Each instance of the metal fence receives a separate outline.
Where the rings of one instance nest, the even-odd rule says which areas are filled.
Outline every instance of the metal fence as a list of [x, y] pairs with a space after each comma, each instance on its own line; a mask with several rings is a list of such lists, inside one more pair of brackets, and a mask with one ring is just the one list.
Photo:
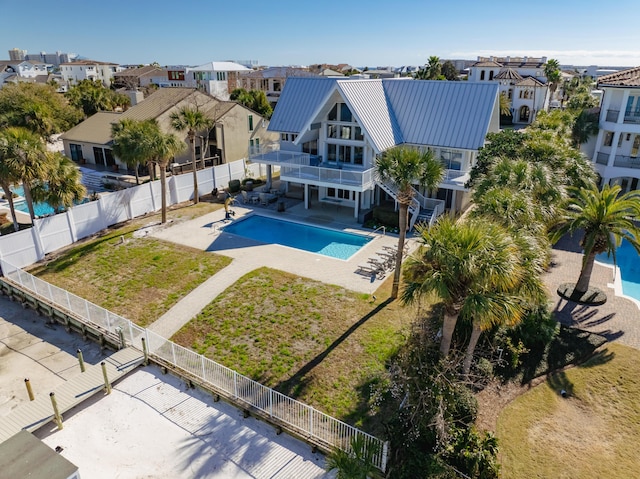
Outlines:
[[323, 448], [330, 447], [350, 451], [353, 440], [360, 437], [367, 448], [373, 448], [375, 452], [373, 459], [374, 466], [385, 472], [388, 454], [388, 443], [377, 438], [263, 385], [193, 351], [183, 347], [118, 315], [36, 277], [1, 259], [0, 264], [5, 278], [32, 296], [44, 300], [63, 313], [70, 314], [82, 322], [113, 334], [122, 335], [127, 345], [143, 350], [142, 338], [144, 338], [151, 358], [156, 358], [196, 378], [206, 386], [223, 394], [229, 401], [242, 408], [250, 407], [259, 410], [263, 416], [277, 424], [282, 424], [293, 432], [303, 436], [306, 440]]

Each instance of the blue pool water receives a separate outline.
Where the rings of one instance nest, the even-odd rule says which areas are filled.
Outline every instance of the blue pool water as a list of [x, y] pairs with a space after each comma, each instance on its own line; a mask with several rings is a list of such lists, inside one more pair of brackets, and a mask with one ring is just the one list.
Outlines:
[[[33, 203], [34, 210], [36, 217], [46, 216], [55, 213], [54, 208], [47, 203]], [[27, 204], [25, 200], [15, 201], [14, 205], [17, 210], [28, 214], [29, 213]], [[22, 186], [18, 186], [11, 189], [18, 195], [24, 197], [24, 190]], [[87, 200], [83, 200], [84, 203]]]
[[[629, 296], [640, 301], [640, 257], [630, 243], [623, 241], [621, 245], [617, 250], [616, 259], [616, 263], [620, 270], [622, 286], [624, 295]], [[597, 256], [597, 260], [602, 263], [613, 265], [613, 257], [607, 257], [606, 252]]]
[[279, 244], [331, 257], [345, 260], [349, 258], [372, 239], [371, 238], [355, 234], [341, 232], [324, 228], [284, 221], [257, 215], [253, 215], [245, 219], [237, 221], [225, 226], [224, 231], [265, 243]]

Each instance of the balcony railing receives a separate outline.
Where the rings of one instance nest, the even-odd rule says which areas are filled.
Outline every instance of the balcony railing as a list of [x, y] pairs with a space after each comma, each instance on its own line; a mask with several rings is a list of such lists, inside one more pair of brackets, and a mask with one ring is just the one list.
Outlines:
[[305, 153], [280, 150], [278, 143], [259, 147], [250, 148], [250, 160], [254, 162], [280, 166], [280, 175], [281, 179], [292, 181], [311, 181], [335, 185], [357, 186], [366, 189], [373, 183], [374, 168], [365, 169], [359, 166], [346, 163], [330, 162], [323, 162], [321, 157]]
[[608, 164], [609, 157], [609, 153], [599, 152], [598, 151], [596, 158], [596, 162], [597, 164], [606, 165]]
[[[626, 111], [625, 113], [623, 123], [636, 123], [640, 124], [640, 111]], [[618, 110], [613, 110], [609, 109], [611, 110], [607, 110], [606, 121], [617, 123], [620, 111]]]
[[616, 155], [614, 162], [614, 167], [623, 167], [627, 168], [640, 169], [640, 157], [635, 157], [619, 155]]

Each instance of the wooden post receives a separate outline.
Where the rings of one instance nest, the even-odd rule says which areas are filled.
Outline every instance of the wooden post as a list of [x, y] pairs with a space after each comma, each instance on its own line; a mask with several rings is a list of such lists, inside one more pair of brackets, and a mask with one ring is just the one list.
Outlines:
[[54, 419], [56, 422], [58, 429], [63, 429], [62, 419], [63, 421], [63, 419], [59, 412], [54, 392], [50, 392], [50, 397], [54, 413]]
[[30, 382], [31, 381], [27, 378], [24, 379], [24, 380], [27, 391], [30, 401], [32, 401], [34, 400], [34, 396]]
[[111, 392], [111, 386], [109, 382], [106, 367], [106, 363], [102, 360], [101, 365], [104, 379], [105, 383], [105, 388], [106, 394], [110, 394]]
[[145, 338], [141, 338], [142, 346], [144, 357], [144, 364], [146, 367], [149, 363], [148, 355], [148, 351]]
[[118, 333], [120, 342], [120, 349], [126, 348], [125, 338], [124, 337], [124, 333], [121, 327], [117, 327], [116, 329]]
[[85, 366], [83, 356], [81, 349], [77, 349], [77, 355], [79, 362], [80, 368], [82, 373], [84, 373], [86, 369], [85, 370]]

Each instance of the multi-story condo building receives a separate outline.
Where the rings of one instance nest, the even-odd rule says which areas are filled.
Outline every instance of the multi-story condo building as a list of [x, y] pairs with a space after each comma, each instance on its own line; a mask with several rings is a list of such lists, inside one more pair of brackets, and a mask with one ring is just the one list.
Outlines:
[[362, 221], [361, 215], [386, 198], [396, 199], [396, 185], [377, 181], [375, 173], [375, 159], [390, 148], [401, 145], [430, 150], [446, 165], [446, 176], [435, 195], [418, 188], [415, 192], [416, 201], [409, 208], [411, 225], [418, 219], [430, 220], [446, 208], [456, 211], [464, 209], [469, 200], [465, 185], [479, 149], [484, 143], [487, 132], [499, 131], [499, 113], [498, 84], [491, 83], [425, 81], [405, 79], [289, 78], [273, 114], [268, 130], [280, 133], [280, 142], [272, 145], [261, 145], [252, 149], [251, 161], [267, 165], [267, 178], [269, 183], [272, 166], [280, 166], [280, 178], [287, 186], [302, 189], [306, 209], [317, 203], [335, 204], [352, 208], [354, 217]]
[[68, 85], [74, 85], [83, 80], [101, 81], [105, 87], [110, 87], [115, 73], [119, 71], [119, 64], [89, 60], [80, 60], [78, 61], [61, 63], [60, 68], [60, 72], [64, 82]]
[[191, 67], [186, 69], [186, 76], [189, 83], [187, 86], [196, 88], [222, 100], [229, 100], [230, 92], [238, 87], [238, 78], [240, 73], [252, 71], [242, 65], [232, 62], [217, 62], [213, 61], [196, 67]]
[[640, 66], [600, 77], [597, 84], [599, 89], [604, 92], [601, 108], [599, 125], [600, 129], [597, 137], [593, 159], [597, 171], [601, 177], [603, 184], [614, 183], [621, 185], [623, 192], [637, 189], [640, 177]]

